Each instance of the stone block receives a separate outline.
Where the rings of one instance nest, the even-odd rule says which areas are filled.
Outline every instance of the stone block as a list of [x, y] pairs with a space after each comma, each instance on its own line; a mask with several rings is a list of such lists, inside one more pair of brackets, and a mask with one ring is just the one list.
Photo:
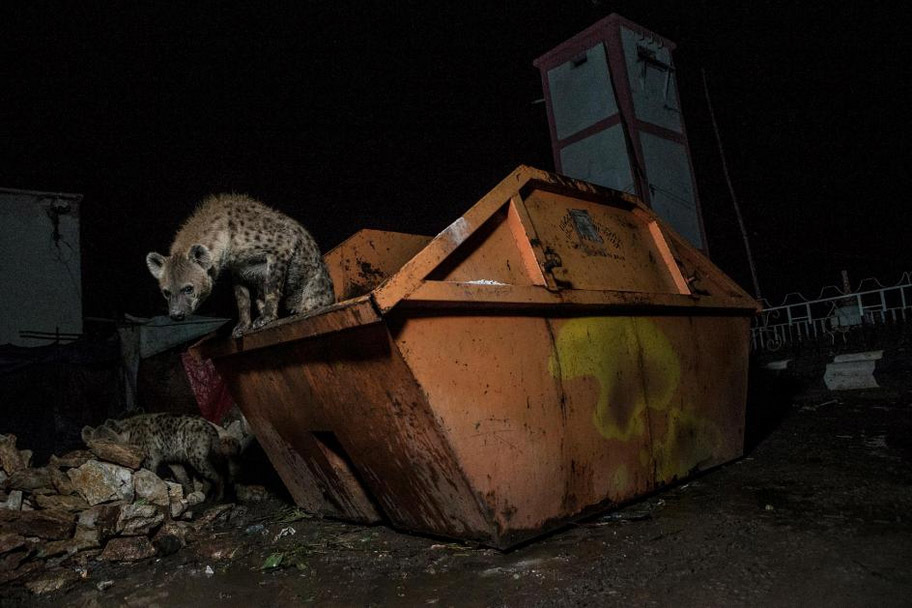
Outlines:
[[57, 540], [71, 537], [75, 524], [75, 516], [71, 513], [55, 510], [18, 511], [0, 510], [0, 533], [14, 533], [29, 537], [33, 536], [45, 539]]
[[98, 559], [105, 561], [139, 561], [153, 556], [157, 553], [150, 540], [144, 536], [133, 536], [110, 539]]
[[0, 435], [0, 466], [6, 473], [11, 474], [27, 467], [22, 459], [22, 455], [16, 447], [17, 437], [11, 433], [6, 435]]
[[58, 468], [49, 466], [51, 482], [58, 494], [66, 496], [77, 494], [77, 491], [72, 482], [67, 474]]
[[19, 511], [22, 509], [23, 501], [23, 492], [20, 490], [14, 490], [9, 493], [5, 502], [0, 505], [0, 509], [3, 509], [13, 511]]
[[87, 443], [90, 450], [98, 459], [120, 465], [133, 470], [139, 469], [145, 456], [137, 446], [129, 444], [124, 444], [108, 440], [92, 440]]
[[188, 536], [191, 532], [190, 524], [172, 521], [164, 524], [155, 535], [152, 541], [154, 546], [160, 555], [170, 555], [186, 545]]
[[62, 511], [77, 512], [87, 509], [90, 505], [80, 496], [64, 496], [55, 494], [49, 495], [37, 495], [33, 497], [38, 506], [43, 509], [57, 509]]
[[52, 480], [50, 470], [46, 467], [40, 467], [38, 468], [24, 468], [10, 474], [9, 478], [5, 484], [8, 488], [26, 491], [32, 491], [43, 488], [53, 488]]
[[74, 450], [59, 457], [55, 455], [51, 455], [48, 466], [61, 469], [77, 468], [83, 465], [88, 461], [94, 459], [94, 454], [87, 450]]
[[98, 530], [101, 541], [105, 540], [118, 533], [118, 524], [124, 503], [108, 503], [110, 504], [97, 505], [80, 513], [77, 520], [78, 526], [83, 528]]
[[160, 506], [169, 506], [169, 486], [154, 473], [146, 469], [141, 469], [134, 474], [134, 490], [137, 498], [141, 498], [152, 504]]
[[117, 526], [118, 533], [127, 536], [147, 535], [161, 524], [164, 520], [164, 515], [155, 505], [127, 504], [122, 507]]
[[0, 554], [3, 554], [26, 545], [26, 538], [22, 535], [14, 533], [10, 533], [0, 533]]
[[133, 474], [130, 469], [115, 464], [94, 460], [89, 460], [80, 467], [68, 470], [67, 474], [79, 494], [91, 505], [95, 505], [105, 502], [116, 500], [130, 502], [134, 499]]
[[40, 595], [57, 591], [66, 587], [79, 579], [79, 575], [71, 569], [67, 568], [57, 568], [43, 573], [36, 577], [25, 582], [26, 588], [34, 594]]

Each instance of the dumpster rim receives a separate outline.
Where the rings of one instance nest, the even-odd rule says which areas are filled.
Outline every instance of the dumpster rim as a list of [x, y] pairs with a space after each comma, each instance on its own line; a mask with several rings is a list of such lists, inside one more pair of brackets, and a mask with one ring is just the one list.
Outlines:
[[233, 338], [229, 336], [205, 338], [192, 346], [190, 350], [198, 357], [212, 359], [245, 353], [283, 344], [314, 338], [341, 331], [378, 323], [383, 319], [375, 307], [370, 294], [336, 303], [306, 316], [292, 316], [283, 318], [261, 329], [244, 335], [240, 338]]

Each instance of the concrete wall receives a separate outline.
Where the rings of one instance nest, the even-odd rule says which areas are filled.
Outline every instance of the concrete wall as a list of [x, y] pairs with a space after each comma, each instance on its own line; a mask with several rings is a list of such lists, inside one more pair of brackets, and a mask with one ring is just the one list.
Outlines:
[[[79, 201], [81, 197], [77, 195], [56, 195], [0, 189], [0, 344], [9, 343], [22, 346], [48, 345], [48, 341], [20, 338], [20, 331], [67, 332], [82, 333], [82, 297], [79, 222]], [[58, 232], [59, 238], [55, 240], [54, 216], [59, 217]], [[61, 213], [54, 213], [55, 206]]]

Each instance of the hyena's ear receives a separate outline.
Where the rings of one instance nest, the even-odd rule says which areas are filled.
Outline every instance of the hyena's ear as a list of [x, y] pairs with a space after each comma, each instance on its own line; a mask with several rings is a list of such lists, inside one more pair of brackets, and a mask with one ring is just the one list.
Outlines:
[[158, 253], [154, 252], [149, 252], [146, 257], [146, 262], [149, 269], [154, 278], [160, 279], [163, 273], [163, 269], [166, 259], [165, 257]]
[[190, 249], [188, 253], [190, 260], [194, 261], [204, 269], [207, 270], [212, 266], [213, 262], [211, 254], [207, 247], [201, 244], [194, 244]]

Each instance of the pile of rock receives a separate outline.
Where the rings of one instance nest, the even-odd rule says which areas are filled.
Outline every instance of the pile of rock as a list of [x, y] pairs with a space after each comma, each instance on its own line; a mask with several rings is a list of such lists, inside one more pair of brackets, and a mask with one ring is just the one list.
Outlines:
[[[205, 501], [205, 494], [197, 488], [186, 494], [181, 484], [163, 480], [151, 471], [140, 468], [143, 456], [136, 447], [107, 441], [89, 441], [88, 450], [76, 450], [60, 457], [52, 456], [47, 466], [31, 467], [31, 451], [17, 449], [15, 435], [0, 435], [0, 585], [25, 577], [29, 588], [36, 592], [52, 591], [86, 574], [85, 566], [90, 560], [137, 561], [159, 554], [170, 554], [185, 545], [194, 508]], [[45, 570], [57, 570], [53, 577], [26, 577], [33, 572]]]

